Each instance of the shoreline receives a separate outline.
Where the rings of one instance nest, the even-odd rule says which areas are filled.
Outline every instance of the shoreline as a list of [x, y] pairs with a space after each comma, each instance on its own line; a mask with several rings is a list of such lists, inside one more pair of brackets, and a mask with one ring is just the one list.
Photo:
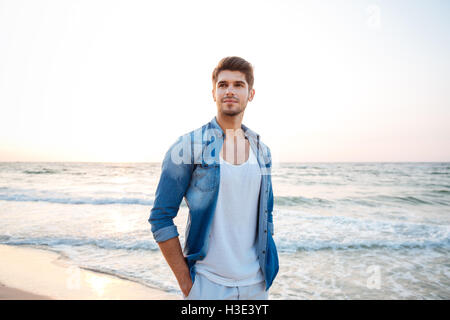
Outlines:
[[26, 246], [22, 247], [0, 244], [0, 292], [0, 300], [96, 300], [100, 299], [111, 300], [181, 300], [177, 294], [171, 294], [159, 289], [154, 289], [139, 283], [116, 276], [108, 274], [85, 269], [74, 266], [65, 261], [62, 255], [52, 251]]
[[46, 296], [34, 294], [29, 292], [14, 288], [6, 286], [2, 283], [0, 283], [0, 300], [55, 300], [51, 298]]

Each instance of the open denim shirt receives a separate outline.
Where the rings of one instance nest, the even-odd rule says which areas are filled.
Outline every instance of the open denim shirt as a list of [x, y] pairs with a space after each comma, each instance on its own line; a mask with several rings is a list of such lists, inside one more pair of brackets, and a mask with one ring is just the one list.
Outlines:
[[[195, 277], [194, 266], [197, 260], [202, 260], [208, 252], [209, 236], [217, 201], [220, 182], [220, 166], [219, 155], [225, 138], [225, 134], [214, 117], [211, 121], [203, 126], [180, 137], [168, 150], [163, 161], [160, 180], [156, 191], [154, 204], [148, 220], [151, 225], [151, 231], [156, 242], [162, 242], [179, 235], [173, 220], [177, 214], [183, 197], [189, 209], [189, 213], [185, 236], [185, 243], [183, 251], [193, 282]], [[266, 284], [266, 291], [270, 288], [279, 268], [277, 251], [273, 238], [273, 193], [271, 179], [271, 169], [272, 163], [270, 149], [261, 142], [259, 135], [242, 124], [242, 130], [257, 158], [261, 173], [261, 183], [258, 207], [257, 240], [257, 254]]]

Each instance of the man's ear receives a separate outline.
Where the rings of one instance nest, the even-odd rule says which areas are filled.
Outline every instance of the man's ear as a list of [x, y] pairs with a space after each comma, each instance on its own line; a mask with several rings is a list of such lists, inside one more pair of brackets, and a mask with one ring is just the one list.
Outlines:
[[212, 89], [212, 94], [214, 101], [215, 103], [216, 101], [215, 92], [215, 88]]
[[248, 101], [252, 101], [255, 93], [255, 89], [251, 89], [253, 90], [250, 90]]

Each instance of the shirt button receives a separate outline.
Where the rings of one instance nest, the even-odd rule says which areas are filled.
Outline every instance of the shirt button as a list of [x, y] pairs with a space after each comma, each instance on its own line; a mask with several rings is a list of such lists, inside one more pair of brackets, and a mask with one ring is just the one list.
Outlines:
[[264, 249], [262, 253], [265, 254], [266, 251]]
[[264, 230], [264, 233], [267, 233], [267, 230]]

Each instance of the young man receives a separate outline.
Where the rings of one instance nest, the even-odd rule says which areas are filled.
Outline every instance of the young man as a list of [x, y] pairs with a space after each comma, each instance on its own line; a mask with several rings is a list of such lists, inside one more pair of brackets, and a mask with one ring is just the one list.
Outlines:
[[[170, 147], [163, 161], [161, 174], [149, 220], [154, 237], [176, 278], [185, 299], [268, 299], [268, 291], [278, 271], [278, 257], [273, 237], [273, 196], [271, 178], [271, 156], [269, 148], [260, 141], [259, 135], [242, 124], [246, 104], [253, 99], [255, 92], [253, 88], [253, 68], [246, 60], [234, 56], [223, 58], [213, 72], [213, 98], [217, 106], [217, 116], [200, 128], [182, 136]], [[182, 252], [176, 226], [172, 222], [184, 197], [189, 210], [189, 214], [185, 237], [185, 244]]]

